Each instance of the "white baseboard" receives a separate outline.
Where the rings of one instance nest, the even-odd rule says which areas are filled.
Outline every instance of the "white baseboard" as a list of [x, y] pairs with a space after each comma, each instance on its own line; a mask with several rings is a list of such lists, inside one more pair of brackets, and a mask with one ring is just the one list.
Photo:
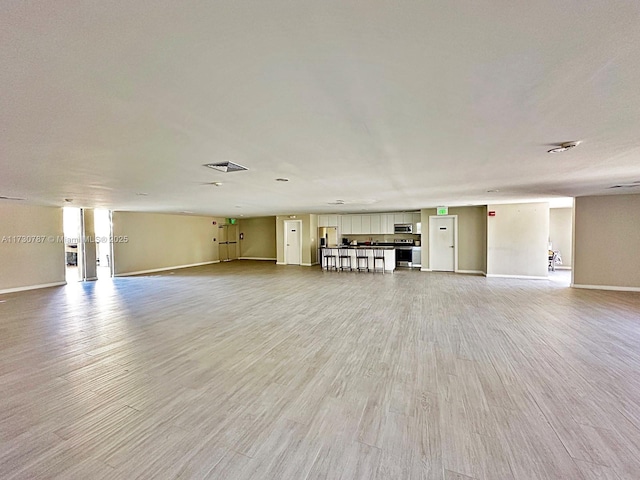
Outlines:
[[556, 266], [555, 269], [558, 270], [572, 270], [572, 267], [570, 266]]
[[572, 288], [586, 289], [601, 290], [613, 291], [634, 292], [640, 292], [640, 287], [632, 287], [616, 286], [594, 285], [572, 284], [571, 285]]
[[237, 259], [242, 260], [250, 260], [269, 261], [275, 261], [278, 259], [274, 258], [258, 257], [240, 257]]
[[220, 263], [219, 259], [214, 261], [202, 262], [200, 263], [185, 265], [166, 267], [155, 269], [131, 272], [119, 273], [114, 275], [115, 277], [119, 277], [139, 275], [148, 273], [152, 273], [171, 270], [181, 269], [213, 264]]
[[430, 272], [433, 271], [429, 268], [421, 268], [420, 271], [425, 272]]
[[313, 265], [310, 263], [302, 263], [299, 265], [304, 266], [306, 266], [309, 267]]
[[57, 282], [45, 284], [41, 284], [28, 286], [18, 287], [0, 290], [0, 294], [5, 294], [19, 292], [32, 290], [52, 287], [63, 286], [67, 284], [65, 280], [64, 282]]
[[539, 280], [549, 280], [548, 276], [536, 276], [518, 275], [514, 275], [492, 274], [486, 274], [487, 279], [488, 278], [509, 278], [516, 279]]
[[288, 265], [284, 262], [276, 262], [276, 265]]
[[454, 273], [466, 274], [485, 275], [486, 277], [486, 273], [482, 271], [476, 270], [458, 270]]
[[89, 277], [84, 280], [86, 281], [97, 281], [98, 279], [97, 275], [96, 277]]

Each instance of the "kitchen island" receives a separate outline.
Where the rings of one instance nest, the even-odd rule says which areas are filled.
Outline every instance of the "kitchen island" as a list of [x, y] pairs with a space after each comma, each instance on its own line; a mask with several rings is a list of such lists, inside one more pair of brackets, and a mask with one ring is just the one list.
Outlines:
[[[334, 268], [331, 262], [327, 266], [327, 256], [335, 256], [337, 270], [341, 270], [340, 255], [347, 254], [350, 259], [351, 270], [358, 270], [357, 256], [362, 255], [368, 257], [368, 264], [369, 272], [382, 272], [382, 261], [377, 260], [374, 270], [374, 251], [380, 251], [384, 257], [384, 272], [393, 272], [396, 267], [396, 262], [395, 249], [393, 246], [363, 245], [344, 245], [340, 246], [334, 246], [322, 247], [321, 250], [320, 266], [325, 270]], [[343, 268], [347, 269], [349, 262], [347, 259], [343, 259]], [[361, 269], [365, 267], [365, 261], [361, 261], [360, 265]]]

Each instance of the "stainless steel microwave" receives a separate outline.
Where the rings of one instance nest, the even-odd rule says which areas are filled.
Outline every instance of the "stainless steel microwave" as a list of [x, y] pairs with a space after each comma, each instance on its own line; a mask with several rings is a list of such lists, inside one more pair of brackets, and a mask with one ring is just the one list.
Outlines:
[[394, 227], [394, 233], [397, 234], [405, 233], [411, 234], [413, 231], [413, 225], [411, 224], [395, 224]]

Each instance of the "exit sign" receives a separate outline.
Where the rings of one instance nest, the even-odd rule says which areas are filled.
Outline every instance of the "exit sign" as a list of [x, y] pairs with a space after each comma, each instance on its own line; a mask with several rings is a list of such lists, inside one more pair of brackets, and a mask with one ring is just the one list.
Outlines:
[[448, 207], [437, 207], [437, 215], [439, 216], [444, 215], [448, 215]]
[[227, 218], [226, 221], [227, 224], [235, 225], [237, 223], [237, 219], [235, 218]]

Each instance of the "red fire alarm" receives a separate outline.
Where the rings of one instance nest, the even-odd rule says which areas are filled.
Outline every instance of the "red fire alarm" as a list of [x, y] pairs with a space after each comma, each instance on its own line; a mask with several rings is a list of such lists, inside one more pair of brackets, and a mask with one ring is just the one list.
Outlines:
[[497, 216], [496, 215], [496, 212], [494, 211], [489, 211], [488, 214], [488, 216], [493, 217]]
[[217, 223], [218, 222], [214, 221], [213, 220], [212, 225], [216, 225]]

